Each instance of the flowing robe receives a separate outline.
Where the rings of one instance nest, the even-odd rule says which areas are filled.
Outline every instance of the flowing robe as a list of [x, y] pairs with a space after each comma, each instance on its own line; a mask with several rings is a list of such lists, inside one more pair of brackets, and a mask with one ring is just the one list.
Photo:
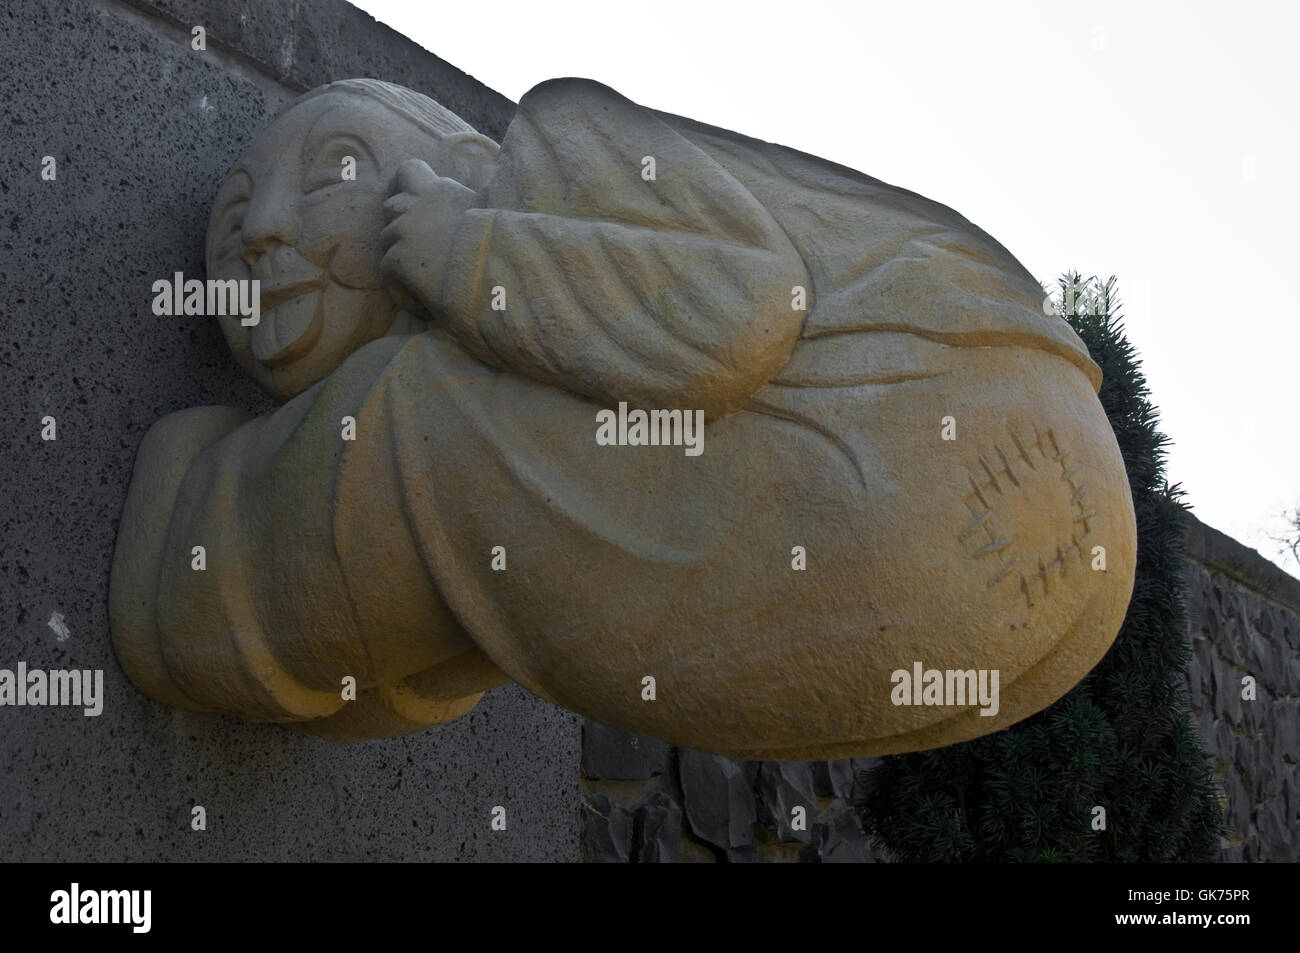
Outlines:
[[[748, 757], [805, 758], [876, 754], [947, 744], [1002, 727], [1046, 706], [1084, 676], [1114, 638], [1131, 590], [1135, 543], [1132, 508], [1119, 452], [1095, 394], [1101, 374], [1066, 323], [1041, 311], [1042, 289], [1001, 245], [949, 208], [824, 160], [638, 106], [598, 83], [567, 79], [543, 83], [523, 97], [480, 201], [438, 245], [426, 304], [441, 319], [430, 332], [370, 342], [323, 381], [262, 419], [210, 407], [167, 417], [145, 438], [124, 516], [112, 584], [112, 619], [119, 656], [138, 686], [169, 703], [291, 723], [341, 739], [400, 733], [457, 716], [505, 678], [589, 717], [692, 747]], [[705, 411], [704, 453], [696, 458], [673, 446], [597, 446], [596, 413], [623, 400], [635, 407]], [[996, 714], [891, 701], [891, 674], [924, 668], [1000, 670], [1001, 697]], [[356, 678], [362, 698], [344, 703], [338, 687], [345, 675]], [[1107, 570], [1089, 571], [1093, 543], [1107, 548]], [[356, 440], [339, 439], [343, 416], [356, 418]], [[206, 546], [206, 571], [190, 568], [194, 545]], [[492, 569], [493, 547], [505, 547], [506, 569]], [[505, 289], [506, 310], [493, 310], [493, 288]]]

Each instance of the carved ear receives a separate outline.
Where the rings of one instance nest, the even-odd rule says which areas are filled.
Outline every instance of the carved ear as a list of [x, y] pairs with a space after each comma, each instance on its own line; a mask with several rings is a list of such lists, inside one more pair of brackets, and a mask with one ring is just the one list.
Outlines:
[[451, 134], [442, 138], [442, 145], [445, 151], [447, 170], [437, 169], [439, 173], [455, 179], [478, 193], [486, 186], [494, 170], [494, 161], [499, 151], [499, 144], [479, 133], [464, 132]]

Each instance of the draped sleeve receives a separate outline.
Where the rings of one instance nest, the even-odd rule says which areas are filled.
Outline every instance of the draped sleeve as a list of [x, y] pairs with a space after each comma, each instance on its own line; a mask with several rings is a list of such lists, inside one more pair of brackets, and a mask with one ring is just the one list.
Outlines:
[[525, 95], [503, 141], [495, 175], [456, 230], [433, 290], [433, 309], [449, 316], [451, 333], [468, 352], [485, 362], [602, 402], [701, 409], [711, 418], [738, 408], [787, 361], [806, 314], [795, 307], [794, 287], [809, 284], [805, 263], [771, 213], [731, 173], [657, 114], [590, 80], [562, 79], [543, 83]]

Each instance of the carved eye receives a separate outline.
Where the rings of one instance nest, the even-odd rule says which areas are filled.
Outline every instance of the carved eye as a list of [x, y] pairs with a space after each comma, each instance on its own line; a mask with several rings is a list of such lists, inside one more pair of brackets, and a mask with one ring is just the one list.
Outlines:
[[218, 227], [214, 233], [216, 247], [219, 252], [227, 250], [228, 246], [240, 241], [242, 233], [242, 224], [250, 201], [242, 198], [229, 203], [219, 219]]
[[364, 181], [370, 171], [370, 160], [367, 152], [357, 143], [345, 140], [335, 140], [313, 150], [308, 160], [303, 180], [303, 194], [309, 194], [340, 183], [354, 181]]
[[240, 237], [243, 222], [247, 212], [253, 188], [251, 178], [243, 169], [237, 168], [223, 182], [215, 201], [214, 210], [218, 213], [212, 222], [209, 233], [214, 251], [223, 252], [229, 242]]

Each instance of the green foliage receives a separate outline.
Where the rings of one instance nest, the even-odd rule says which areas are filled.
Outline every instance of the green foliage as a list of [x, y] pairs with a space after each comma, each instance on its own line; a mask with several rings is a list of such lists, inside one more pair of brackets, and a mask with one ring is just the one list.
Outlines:
[[[1051, 707], [998, 733], [948, 748], [883, 758], [858, 778], [858, 806], [866, 832], [891, 857], [905, 861], [1201, 861], [1217, 859], [1222, 820], [1207, 757], [1189, 713], [1183, 671], [1190, 657], [1183, 590], [1183, 492], [1165, 480], [1165, 438], [1134, 349], [1124, 335], [1114, 277], [1104, 282], [1070, 273], [1060, 278], [1056, 312], [1077, 331], [1105, 376], [1099, 396], [1121, 449], [1135, 506], [1138, 534], [1135, 589], [1122, 629], [1108, 654], [1080, 684]], [[1106, 808], [1106, 830], [1092, 830], [1094, 805]]]

